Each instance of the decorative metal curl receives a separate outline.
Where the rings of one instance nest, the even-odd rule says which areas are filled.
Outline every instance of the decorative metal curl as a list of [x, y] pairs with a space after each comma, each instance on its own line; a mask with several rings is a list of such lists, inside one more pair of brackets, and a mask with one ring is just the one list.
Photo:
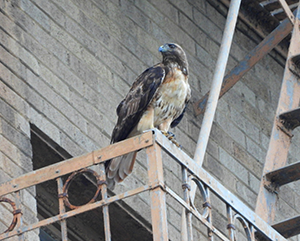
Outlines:
[[[209, 209], [211, 209], [212, 208], [210, 203], [209, 200], [209, 194], [207, 190], [201, 181], [196, 178], [196, 177], [192, 175], [188, 177], [190, 178], [189, 179], [195, 182], [195, 183], [199, 189], [204, 201], [203, 206], [204, 209], [202, 215], [205, 218], [207, 218], [209, 214]], [[192, 205], [194, 209], [198, 212], [198, 211], [193, 202], [191, 202]]]
[[18, 214], [21, 213], [21, 210], [16, 208], [16, 203], [11, 200], [7, 198], [3, 197], [1, 197], [0, 200], [0, 202], [5, 202], [10, 204], [13, 209], [13, 218], [12, 222], [8, 228], [3, 233], [9, 232], [13, 230], [15, 227], [18, 221]]
[[[243, 227], [248, 241], [253, 241], [252, 236], [251, 228], [249, 227], [248, 223], [240, 214], [236, 213], [233, 218], [233, 220], [234, 224], [237, 219], [240, 223], [241, 223]], [[236, 240], [236, 237], [235, 238]]]
[[96, 178], [97, 182], [97, 190], [94, 195], [93, 198], [87, 203], [83, 205], [89, 204], [95, 202], [101, 190], [102, 185], [107, 182], [101, 180], [101, 179], [97, 172], [87, 168], [85, 168], [81, 169], [81, 170], [73, 172], [68, 178], [65, 183], [63, 187], [63, 193], [59, 194], [58, 196], [59, 198], [63, 198], [65, 206], [69, 207], [71, 209], [76, 209], [84, 205], [77, 206], [72, 204], [71, 204], [68, 198], [68, 190], [73, 180], [78, 176], [83, 174], [84, 173], [89, 173], [93, 175]]

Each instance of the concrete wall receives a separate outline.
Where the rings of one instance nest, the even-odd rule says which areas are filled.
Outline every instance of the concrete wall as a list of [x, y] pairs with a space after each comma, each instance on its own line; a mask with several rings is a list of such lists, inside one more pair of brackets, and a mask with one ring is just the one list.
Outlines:
[[[108, 145], [116, 119], [115, 108], [128, 91], [136, 76], [148, 67], [160, 61], [159, 46], [166, 42], [177, 42], [186, 50], [190, 66], [190, 76], [189, 80], [192, 90], [192, 101], [198, 100], [209, 90], [224, 26], [226, 9], [216, 0], [177, 0], [171, 1], [147, 0], [48, 0], [0, 0], [0, 177], [0, 183], [32, 170], [30, 136], [30, 123], [33, 124], [69, 153], [76, 156]], [[278, 97], [285, 62], [276, 52], [272, 52], [257, 65], [220, 100], [205, 160], [204, 167], [248, 205], [254, 208]], [[250, 51], [261, 40], [251, 28], [239, 20], [228, 66], [229, 70]], [[186, 116], [174, 132], [178, 140], [189, 155], [193, 156], [202, 116], [195, 117], [190, 103]], [[282, 189], [278, 220], [294, 215], [300, 209], [299, 200], [299, 187], [294, 183]], [[132, 175], [116, 188], [116, 192], [139, 185], [145, 177], [145, 161], [142, 153]], [[22, 203], [24, 207], [24, 222], [29, 223], [35, 220], [35, 190], [22, 192]], [[170, 210], [170, 227], [172, 240], [179, 240], [180, 211]], [[149, 221], [147, 196], [142, 195], [128, 203], [135, 203], [135, 209]], [[299, 134], [296, 133], [290, 156], [290, 162], [295, 161], [299, 155]], [[172, 183], [172, 178], [178, 180], [178, 172], [166, 168], [167, 182]], [[37, 232], [33, 232], [28, 240], [38, 240]], [[7, 223], [6, 218], [1, 218], [0, 227]]]

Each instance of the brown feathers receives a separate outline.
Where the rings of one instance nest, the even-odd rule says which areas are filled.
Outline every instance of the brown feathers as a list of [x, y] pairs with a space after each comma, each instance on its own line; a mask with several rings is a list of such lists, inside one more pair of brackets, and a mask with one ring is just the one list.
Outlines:
[[[148, 69], [138, 76], [125, 98], [121, 102], [117, 108], [118, 120], [112, 134], [111, 143], [118, 142], [130, 137], [140, 134], [144, 131], [155, 127], [163, 131], [168, 131], [171, 125], [176, 126], [182, 118], [186, 105], [190, 98], [191, 92], [188, 82], [188, 65], [185, 53], [179, 45], [175, 44], [165, 44], [158, 49], [162, 54], [163, 58], [162, 62]], [[136, 156], [135, 152], [108, 161], [106, 165], [107, 179], [109, 184], [109, 188], [113, 188], [116, 182], [123, 181], [132, 171]]]

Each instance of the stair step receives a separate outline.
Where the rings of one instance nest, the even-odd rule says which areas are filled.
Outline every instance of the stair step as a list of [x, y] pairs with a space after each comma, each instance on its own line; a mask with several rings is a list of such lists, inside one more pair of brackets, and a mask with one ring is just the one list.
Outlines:
[[294, 163], [270, 172], [265, 175], [266, 179], [277, 184], [277, 185], [281, 186], [286, 184], [300, 179], [300, 162], [296, 162], [298, 163]]
[[297, 216], [292, 218], [271, 226], [276, 230], [280, 233], [280, 234], [286, 238], [289, 238], [296, 235], [300, 234], [300, 216]]
[[284, 127], [292, 130], [299, 126], [300, 126], [300, 108], [298, 108], [287, 112], [285, 112], [279, 115], [279, 117], [283, 122]]
[[289, 62], [289, 69], [294, 75], [298, 76], [299, 79], [300, 77], [300, 55], [296, 55], [292, 57], [291, 58]]
[[291, 60], [299, 69], [300, 67], [300, 55], [296, 55], [292, 57]]

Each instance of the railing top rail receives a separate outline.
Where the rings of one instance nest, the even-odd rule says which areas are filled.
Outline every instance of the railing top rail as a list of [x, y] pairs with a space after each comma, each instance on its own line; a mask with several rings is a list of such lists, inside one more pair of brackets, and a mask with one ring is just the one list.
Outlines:
[[154, 144], [152, 130], [143, 134], [109, 146], [105, 147], [82, 156], [72, 158], [28, 173], [4, 183], [0, 184], [0, 197], [23, 189], [32, 186], [51, 180], [84, 168], [97, 164], [99, 164], [115, 157], [119, 156], [138, 150], [145, 148]]

